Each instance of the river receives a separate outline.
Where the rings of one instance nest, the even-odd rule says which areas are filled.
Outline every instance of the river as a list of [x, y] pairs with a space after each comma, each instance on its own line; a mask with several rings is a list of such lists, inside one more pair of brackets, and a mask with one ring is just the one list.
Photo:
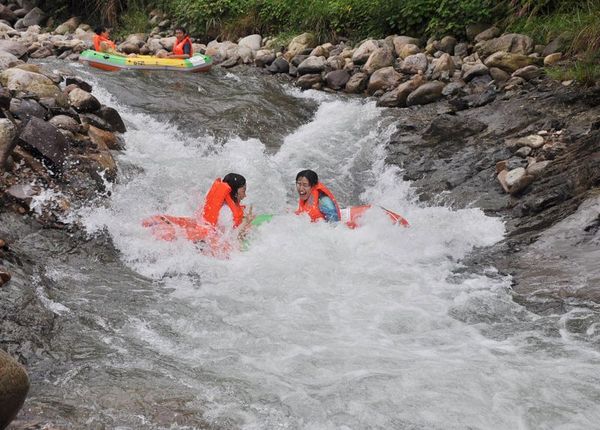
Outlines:
[[[537, 315], [512, 300], [511, 278], [490, 267], [481, 274], [460, 274], [462, 257], [503, 239], [504, 223], [474, 208], [459, 210], [419, 202], [409, 182], [403, 182], [400, 167], [385, 165], [385, 147], [400, 112], [377, 108], [372, 100], [310, 91], [302, 93], [285, 81], [264, 76], [251, 69], [217, 70], [201, 75], [126, 72], [114, 74], [56, 62], [49, 66], [74, 72], [93, 84], [95, 97], [120, 111], [127, 125], [126, 150], [117, 156], [121, 172], [104, 199], [77, 210], [75, 217], [92, 237], [110, 237], [115, 251], [61, 253], [49, 258], [44, 272], [57, 287], [50, 293], [39, 291], [48, 307], [59, 316], [50, 359], [36, 366], [27, 407], [64, 428], [149, 429], [593, 429], [600, 423], [599, 324], [592, 324], [582, 333], [566, 329], [592, 312], [577, 305], [563, 314]], [[248, 249], [221, 260], [204, 255], [190, 242], [157, 242], [139, 222], [155, 213], [192, 216], [214, 179], [229, 172], [243, 173], [248, 182], [246, 203], [257, 213], [281, 214], [252, 233]], [[355, 230], [308, 221], [289, 213], [295, 207], [295, 174], [303, 168], [315, 169], [344, 206], [370, 202], [398, 211], [410, 221], [410, 228], [393, 227], [381, 213], [368, 213], [365, 227]]]

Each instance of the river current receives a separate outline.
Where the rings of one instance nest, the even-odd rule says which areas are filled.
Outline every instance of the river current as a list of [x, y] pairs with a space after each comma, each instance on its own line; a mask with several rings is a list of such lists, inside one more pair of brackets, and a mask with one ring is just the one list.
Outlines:
[[[295, 89], [291, 84], [247, 70], [215, 70], [205, 75], [124, 72], [113, 74], [61, 63], [49, 64], [62, 70], [70, 68], [94, 85], [93, 95], [121, 112], [127, 126], [126, 149], [116, 157], [121, 172], [105, 198], [74, 214], [91, 236], [110, 236], [116, 255], [52, 259], [45, 272], [58, 287], [50, 294], [39, 292], [60, 320], [53, 344], [54, 360], [34, 380], [28, 406], [65, 428], [148, 429], [593, 429], [600, 423], [600, 326], [592, 324], [582, 333], [568, 328], [592, 312], [577, 306], [560, 315], [536, 315], [512, 300], [511, 279], [490, 266], [483, 274], [459, 275], [462, 257], [503, 239], [504, 223], [476, 209], [457, 210], [418, 202], [409, 182], [403, 181], [400, 167], [385, 165], [385, 147], [400, 112], [377, 108], [372, 100]], [[186, 241], [157, 242], [139, 222], [154, 213], [192, 216], [214, 179], [229, 172], [242, 173], [248, 179], [247, 203], [258, 213], [280, 214], [252, 233], [248, 249], [224, 259], [210, 258]], [[366, 225], [357, 230], [308, 221], [289, 213], [295, 206], [294, 174], [307, 167], [316, 170], [344, 207], [367, 202], [390, 208], [408, 218], [411, 228], [393, 227], [381, 213], [367, 213]]]

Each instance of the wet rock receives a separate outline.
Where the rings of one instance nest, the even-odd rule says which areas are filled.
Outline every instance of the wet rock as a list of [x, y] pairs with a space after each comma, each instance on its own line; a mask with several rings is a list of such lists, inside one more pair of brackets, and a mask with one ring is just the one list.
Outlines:
[[69, 76], [65, 78], [65, 83], [67, 86], [74, 85], [87, 92], [91, 93], [93, 89], [92, 85], [80, 78], [75, 76]]
[[467, 118], [455, 115], [442, 114], [436, 117], [425, 130], [422, 138], [428, 141], [437, 143], [449, 140], [456, 140], [461, 141], [468, 137], [480, 133], [486, 129], [487, 125], [479, 120]]
[[303, 89], [314, 89], [321, 84], [321, 74], [307, 74], [302, 76], [296, 81], [296, 85]]
[[407, 106], [420, 105], [431, 103], [442, 98], [442, 92], [445, 86], [443, 82], [436, 81], [432, 81], [424, 84], [420, 86], [414, 91], [409, 95], [406, 101]]
[[27, 395], [29, 388], [29, 379], [27, 374], [23, 367], [16, 362], [15, 360], [2, 350], [0, 350], [0, 405], [3, 405], [0, 409], [0, 428], [4, 429], [16, 416], [23, 404]]
[[326, 74], [325, 80], [327, 87], [336, 90], [342, 90], [346, 85], [350, 78], [350, 74], [345, 70], [334, 70]]
[[25, 120], [32, 116], [39, 118], [44, 118], [47, 112], [39, 103], [34, 100], [30, 99], [21, 99], [13, 98], [10, 102], [10, 111], [17, 119]]
[[95, 126], [91, 125], [89, 126], [88, 134], [93, 144], [98, 148], [102, 150], [122, 150], [123, 146], [115, 134], [109, 131], [103, 130]]
[[124, 133], [127, 131], [124, 123], [118, 111], [111, 107], [107, 106], [103, 106], [95, 113], [107, 122], [112, 130], [120, 133]]
[[39, 97], [55, 97], [60, 93], [60, 89], [47, 77], [41, 74], [17, 68], [12, 68], [3, 71], [0, 75], [0, 81], [7, 89], [15, 91], [22, 91], [31, 93], [36, 95]]
[[369, 76], [365, 73], [357, 73], [352, 75], [346, 84], [345, 88], [345, 92], [350, 93], [355, 93], [353, 94], [361, 93], [366, 90], [369, 80]]
[[36, 153], [41, 155], [45, 159], [49, 160], [56, 169], [60, 171], [63, 166], [67, 152], [67, 143], [63, 135], [59, 132], [55, 126], [36, 117], [32, 117], [28, 122], [19, 136], [20, 141], [26, 146], [33, 149]]
[[288, 73], [290, 68], [290, 65], [286, 59], [282, 56], [281, 56], [277, 58], [266, 68], [269, 72], [274, 73]]
[[34, 197], [39, 194], [39, 190], [30, 184], [16, 184], [9, 187], [5, 192], [10, 197], [24, 206], [29, 210], [29, 207], [33, 198]]
[[393, 67], [389, 66], [378, 70], [373, 73], [370, 77], [368, 82], [367, 91], [369, 94], [373, 94], [379, 90], [385, 90], [393, 88], [397, 86], [401, 82], [402, 78], [402, 74], [395, 71]]
[[65, 115], [57, 115], [52, 117], [48, 122], [53, 125], [60, 130], [67, 130], [74, 133], [80, 132], [81, 124], [73, 118], [69, 116]]
[[101, 105], [99, 101], [91, 94], [77, 87], [69, 92], [68, 96], [71, 104], [78, 112], [94, 112], [100, 109]]

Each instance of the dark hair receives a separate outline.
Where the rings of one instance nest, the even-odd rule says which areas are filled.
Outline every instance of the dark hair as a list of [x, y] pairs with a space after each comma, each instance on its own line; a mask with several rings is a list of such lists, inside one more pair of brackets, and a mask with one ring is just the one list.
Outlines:
[[186, 31], [185, 27], [184, 27], [179, 26], [174, 29], [175, 32], [179, 30], [183, 32], [184, 35], [188, 34], [187, 33], [187, 29]]
[[311, 170], [301, 170], [296, 176], [296, 181], [303, 177], [307, 179], [311, 187], [315, 186], [318, 182], [319, 182], [317, 173]]
[[105, 31], [107, 30], [106, 27], [102, 26], [99, 26], [94, 29], [95, 34], [100, 35]]
[[237, 199], [237, 193], [238, 189], [246, 185], [246, 179], [241, 175], [234, 173], [229, 173], [221, 180], [226, 183], [231, 187], [231, 191], [230, 195], [233, 200], [239, 203]]

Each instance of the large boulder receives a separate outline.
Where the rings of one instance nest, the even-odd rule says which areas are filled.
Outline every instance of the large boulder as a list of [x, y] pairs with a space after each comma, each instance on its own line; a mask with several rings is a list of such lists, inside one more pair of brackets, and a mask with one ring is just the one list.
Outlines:
[[66, 34], [75, 32], [75, 31], [81, 23], [79, 18], [77, 17], [72, 17], [66, 21], [58, 26], [54, 31], [55, 34], [65, 35]]
[[394, 60], [394, 56], [391, 50], [387, 47], [379, 48], [372, 52], [362, 69], [365, 73], [372, 74], [377, 70], [386, 67], [392, 66]]
[[0, 52], [2, 51], [10, 53], [18, 58], [23, 57], [28, 51], [28, 46], [16, 41], [9, 39], [2, 39], [0, 42]]
[[370, 77], [369, 82], [367, 88], [367, 93], [372, 94], [379, 90], [387, 90], [395, 87], [400, 84], [402, 79], [403, 75], [399, 73], [391, 66], [376, 70]]
[[334, 70], [326, 74], [325, 80], [327, 87], [335, 90], [339, 90], [343, 89], [346, 85], [350, 78], [349, 72], [345, 70]]
[[484, 63], [488, 68], [496, 67], [510, 73], [514, 72], [519, 69], [536, 63], [536, 59], [522, 54], [512, 53], [501, 51], [491, 55], [485, 59]]
[[436, 81], [432, 81], [424, 84], [420, 86], [408, 96], [406, 102], [407, 106], [428, 104], [438, 100], [443, 97], [442, 92], [445, 86], [443, 82]]
[[21, 59], [20, 61], [16, 56], [9, 52], [1, 51], [0, 52], [0, 71], [2, 71], [21, 63]]
[[476, 45], [476, 49], [484, 58], [496, 52], [502, 51], [517, 54], [527, 55], [533, 52], [534, 46], [534, 42], [532, 38], [528, 36], [519, 34], [514, 34], [506, 34], [496, 38], [480, 42]]
[[400, 56], [403, 47], [408, 44], [416, 46], [417, 48], [421, 45], [420, 40], [412, 37], [404, 36], [395, 36], [392, 41], [397, 56]]
[[326, 65], [326, 57], [308, 57], [298, 65], [297, 71], [299, 75], [311, 74], [320, 73], [325, 69]]
[[103, 106], [95, 113], [100, 117], [106, 121], [114, 131], [121, 133], [126, 133], [126, 127], [118, 111], [111, 107]]
[[261, 47], [262, 43], [262, 39], [261, 35], [257, 34], [253, 34], [245, 37], [239, 40], [238, 45], [241, 47], [245, 47], [249, 48], [253, 51], [258, 51]]
[[355, 74], [350, 77], [345, 86], [345, 92], [350, 93], [355, 93], [353, 94], [362, 93], [366, 88], [369, 80], [369, 76], [365, 73], [360, 72]]
[[60, 95], [60, 90], [56, 84], [50, 79], [42, 74], [16, 68], [10, 68], [0, 73], [0, 83], [10, 90], [27, 92], [38, 96], [39, 97], [54, 97]]
[[62, 170], [63, 165], [67, 154], [68, 145], [66, 139], [58, 130], [55, 126], [39, 118], [32, 117], [28, 122], [19, 136], [22, 145], [34, 150], [34, 155], [40, 154], [42, 158], [50, 161], [58, 170]]
[[415, 75], [412, 79], [399, 85], [394, 89], [382, 95], [377, 102], [377, 106], [388, 107], [406, 107], [406, 102], [409, 95], [425, 82], [425, 79], [423, 75]]
[[287, 51], [285, 55], [288, 60], [299, 54], [300, 54], [306, 50], [314, 48], [317, 44], [316, 37], [311, 33], [304, 33], [300, 35], [295, 37], [294, 37], [287, 47]]
[[22, 20], [21, 25], [24, 27], [28, 27], [36, 25], [41, 25], [47, 20], [48, 16], [44, 11], [37, 7], [35, 7], [30, 11], [26, 15]]
[[427, 70], [428, 66], [428, 60], [426, 54], [422, 53], [417, 54], [408, 56], [403, 61], [400, 68], [401, 72], [409, 74], [416, 74], [420, 72], [423, 73]]
[[14, 419], [24, 402], [30, 386], [28, 375], [22, 366], [5, 352], [0, 349], [0, 405], [3, 405], [0, 409], [0, 429], [6, 428], [10, 422]]
[[100, 109], [101, 105], [99, 101], [91, 94], [77, 87], [70, 91], [68, 96], [70, 103], [73, 108], [79, 112], [94, 112]]
[[352, 56], [352, 63], [359, 65], [366, 63], [372, 53], [380, 47], [378, 42], [374, 40], [370, 39], [362, 43], [354, 52]]

